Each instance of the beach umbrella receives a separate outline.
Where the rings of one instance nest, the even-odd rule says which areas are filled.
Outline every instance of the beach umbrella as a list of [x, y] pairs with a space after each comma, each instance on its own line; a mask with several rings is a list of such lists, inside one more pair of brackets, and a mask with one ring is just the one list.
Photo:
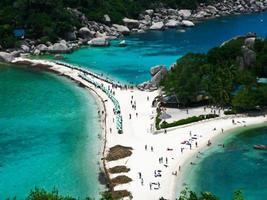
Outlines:
[[171, 118], [171, 115], [168, 114], [164, 112], [165, 113], [161, 113], [160, 118], [161, 120], [165, 120]]

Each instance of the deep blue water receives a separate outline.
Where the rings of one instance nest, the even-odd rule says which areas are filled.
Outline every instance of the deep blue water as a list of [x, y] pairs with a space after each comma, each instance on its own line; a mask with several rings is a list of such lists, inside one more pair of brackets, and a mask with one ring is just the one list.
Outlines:
[[267, 127], [260, 127], [262, 128], [245, 129], [232, 132], [224, 139], [217, 142], [216, 144], [224, 142], [225, 148], [218, 147], [207, 151], [204, 157], [196, 161], [198, 164], [187, 171], [186, 182], [189, 180], [189, 187], [195, 191], [199, 192], [204, 191], [210, 191], [223, 200], [231, 200], [234, 191], [241, 190], [246, 200], [262, 200], [267, 199], [267, 151], [254, 150], [252, 145], [259, 144], [267, 145]]
[[[169, 66], [177, 61], [177, 59], [188, 52], [206, 52], [211, 48], [220, 45], [225, 41], [233, 37], [251, 32], [256, 32], [258, 36], [265, 37], [267, 34], [267, 12], [249, 15], [227, 17], [205, 21], [198, 24], [194, 28], [178, 29], [170, 29], [163, 32], [159, 31], [152, 31], [142, 34], [138, 34], [132, 35], [126, 38], [128, 46], [124, 48], [117, 47], [118, 41], [114, 41], [112, 46], [104, 48], [86, 47], [78, 50], [71, 54], [66, 54], [64, 57], [67, 62], [78, 64], [97, 72], [106, 74], [120, 81], [138, 83], [148, 80], [150, 78], [149, 71], [150, 67], [155, 65], [162, 64]], [[180, 31], [184, 29], [184, 33]]]
[[34, 187], [38, 187], [51, 190], [55, 187], [62, 193], [84, 198], [89, 195], [93, 197], [97, 196], [99, 191], [98, 176], [98, 155], [99, 146], [97, 136], [100, 132], [97, 113], [98, 107], [93, 97], [87, 95], [88, 92], [78, 87], [74, 84], [62, 78], [50, 74], [29, 70], [0, 65], [0, 199], [4, 199], [15, 196], [19, 199], [23, 199]]

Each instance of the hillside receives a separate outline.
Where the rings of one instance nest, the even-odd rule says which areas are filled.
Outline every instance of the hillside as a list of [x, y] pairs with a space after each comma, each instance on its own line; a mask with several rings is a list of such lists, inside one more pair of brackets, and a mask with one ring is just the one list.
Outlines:
[[[189, 19], [196, 20], [213, 17], [217, 17], [226, 15], [248, 13], [262, 11], [267, 8], [267, 2], [260, 0], [253, 1], [245, 0], [238, 1], [232, 0], [230, 1], [212, 0], [122, 0], [32, 0], [0, 0], [0, 48], [6, 49], [7, 48], [20, 47], [22, 42], [14, 37], [13, 30], [22, 29], [25, 33], [24, 37], [33, 40], [38, 40], [31, 43], [27, 42], [26, 45], [40, 44], [50, 42], [54, 43], [60, 39], [71, 40], [78, 40], [77, 33], [80, 28], [85, 27], [89, 29], [92, 33], [88, 39], [98, 37], [96, 32], [105, 33], [107, 36], [118, 37], [117, 32], [122, 33], [121, 29], [125, 30], [125, 27], [114, 28], [112, 24], [122, 24], [123, 17], [139, 20], [138, 26], [134, 27], [142, 31], [145, 30], [155, 23], [162, 22], [164, 25], [169, 24], [169, 26], [177, 26], [182, 19]], [[152, 17], [151, 12], [143, 13], [147, 9], [154, 9], [154, 14]], [[179, 12], [179, 9], [191, 9]], [[128, 26], [131, 32], [135, 30]], [[169, 9], [159, 9], [164, 7]]]

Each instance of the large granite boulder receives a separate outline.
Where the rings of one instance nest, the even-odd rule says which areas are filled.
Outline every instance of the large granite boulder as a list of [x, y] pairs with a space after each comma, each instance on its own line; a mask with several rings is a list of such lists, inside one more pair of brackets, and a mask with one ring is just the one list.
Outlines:
[[58, 42], [60, 43], [56, 43], [54, 44], [48, 48], [49, 52], [54, 53], [68, 53], [72, 50], [67, 46], [66, 42], [62, 41]]
[[123, 21], [124, 25], [128, 27], [129, 29], [133, 29], [138, 28], [140, 24], [138, 20], [126, 18], [124, 18]]
[[83, 39], [89, 39], [93, 37], [94, 35], [93, 36], [94, 33], [90, 31], [87, 27], [83, 27], [78, 31], [79, 37], [81, 37]]
[[45, 52], [48, 51], [48, 47], [44, 44], [40, 44], [35, 48], [37, 49], [41, 52]]
[[150, 9], [146, 10], [145, 9], [145, 14], [152, 16], [154, 14], [154, 10]]
[[23, 45], [22, 44], [20, 48], [26, 53], [29, 53], [30, 51], [30, 47], [24, 44]]
[[248, 37], [250, 38], [246, 38], [244, 42], [245, 46], [247, 46], [249, 48], [253, 48], [255, 43], [256, 38], [254, 37]]
[[196, 25], [191, 21], [187, 20], [182, 20], [181, 25], [187, 27], [192, 27]]
[[162, 79], [167, 72], [167, 68], [166, 67], [162, 67], [152, 78], [150, 82], [151, 84], [155, 86], [159, 86], [160, 83]]
[[116, 24], [113, 24], [113, 27], [117, 29], [116, 30], [120, 33], [124, 35], [128, 35], [130, 32], [129, 28], [125, 26]]
[[192, 13], [191, 10], [185, 9], [181, 9], [183, 10], [179, 10], [178, 13], [179, 15], [185, 19], [189, 18], [190, 17]]
[[166, 66], [162, 65], [156, 65], [158, 66], [154, 66], [150, 68], [150, 73], [152, 77], [156, 74], [164, 67]]
[[240, 69], [248, 69], [254, 66], [256, 62], [256, 53], [252, 50], [245, 46], [242, 46], [241, 52], [242, 50], [242, 56], [243, 54], [242, 58], [239, 58], [240, 64]]
[[92, 46], [103, 46], [101, 47], [105, 46], [109, 46], [110, 45], [109, 40], [105, 37], [98, 37], [100, 38], [95, 38], [89, 41], [88, 44]]
[[160, 30], [164, 29], [164, 23], [162, 22], [157, 22], [153, 24], [150, 28], [150, 30]]
[[11, 53], [4, 52], [0, 52], [0, 62], [13, 62], [11, 61], [15, 58], [14, 57]]
[[166, 27], [173, 28], [177, 27], [179, 25], [179, 21], [172, 19], [170, 21], [169, 19], [165, 25]]

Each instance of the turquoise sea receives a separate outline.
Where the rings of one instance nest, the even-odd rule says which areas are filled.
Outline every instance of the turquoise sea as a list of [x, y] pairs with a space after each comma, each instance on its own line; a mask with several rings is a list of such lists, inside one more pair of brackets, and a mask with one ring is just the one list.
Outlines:
[[267, 12], [250, 15], [235, 16], [209, 20], [201, 22], [192, 28], [182, 29], [170, 29], [162, 32], [160, 31], [152, 31], [142, 34], [138, 34], [132, 35], [126, 38], [128, 46], [123, 48], [117, 46], [118, 41], [114, 41], [111, 47], [92, 48], [86, 47], [78, 50], [71, 54], [66, 54], [64, 57], [67, 62], [81, 65], [99, 73], [103, 73], [114, 78], [114, 79], [130, 83], [139, 83], [150, 79], [149, 68], [155, 65], [163, 64], [169, 67], [171, 64], [175, 63], [178, 58], [189, 52], [206, 52], [211, 48], [220, 45], [225, 41], [233, 37], [251, 32], [255, 32], [262, 37], [266, 37], [267, 33]]
[[20, 200], [32, 189], [36, 186], [51, 190], [55, 187], [61, 192], [65, 194], [69, 194], [79, 197], [84, 197], [88, 195], [97, 196], [99, 190], [98, 177], [98, 152], [99, 148], [98, 135], [100, 132], [97, 113], [98, 106], [94, 98], [87, 94], [88, 92], [78, 87], [74, 84], [60, 77], [42, 72], [0, 65], [0, 199], [4, 199], [15, 196]]
[[[211, 191], [218, 197], [223, 200], [231, 200], [234, 191], [241, 190], [246, 200], [262, 200], [267, 199], [267, 151], [255, 150], [253, 149], [253, 145], [258, 144], [263, 144], [267, 145], [267, 127], [266, 125], [262, 127], [252, 128], [244, 128], [230, 132], [226, 136], [222, 137], [214, 143], [213, 147], [206, 151], [205, 151], [204, 155], [194, 161], [198, 165], [191, 166], [187, 165], [188, 167], [185, 172], [183, 182], [187, 183], [187, 187], [197, 192], [206, 191]], [[216, 145], [224, 143], [225, 149]]]
[[[81, 88], [63, 78], [53, 75], [27, 69], [14, 68], [0, 65], [0, 72], [0, 199], [15, 195], [22, 199], [29, 190], [35, 186], [51, 189], [56, 186], [63, 194], [70, 194], [77, 197], [96, 196], [100, 187], [97, 180], [98, 172], [98, 154], [99, 144], [96, 136], [100, 133], [100, 127], [96, 113], [98, 107], [94, 98]], [[228, 17], [201, 22], [195, 28], [167, 30], [163, 32], [150, 32], [130, 36], [125, 39], [129, 45], [125, 48], [118, 48], [115, 40], [110, 48], [93, 48], [85, 47], [64, 56], [66, 62], [77, 64], [90, 69], [98, 73], [103, 73], [117, 80], [127, 82], [140, 83], [150, 78], [149, 69], [152, 65], [163, 64], [168, 66], [175, 62], [179, 57], [189, 52], [205, 52], [210, 48], [220, 44], [224, 41], [240, 34], [244, 34], [251, 31], [263, 37], [267, 36], [267, 13], [260, 13], [251, 15]], [[254, 178], [263, 176], [261, 171], [253, 171]], [[226, 182], [221, 182], [220, 186], [225, 187]], [[248, 179], [241, 179], [246, 185]], [[207, 186], [208, 191], [214, 189], [211, 187]], [[246, 167], [246, 163], [242, 163], [242, 167]]]

